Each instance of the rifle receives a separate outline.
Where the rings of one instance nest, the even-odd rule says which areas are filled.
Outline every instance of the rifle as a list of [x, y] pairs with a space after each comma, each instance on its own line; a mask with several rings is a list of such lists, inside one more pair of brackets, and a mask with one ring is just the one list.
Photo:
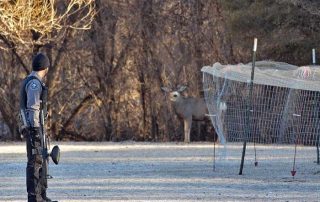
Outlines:
[[53, 147], [51, 152], [49, 154], [50, 149], [48, 145], [49, 139], [46, 133], [45, 126], [44, 122], [45, 122], [44, 116], [44, 112], [43, 107], [41, 107], [40, 114], [40, 125], [41, 131], [40, 129], [41, 135], [41, 144], [42, 156], [42, 160], [41, 179], [43, 183], [42, 184], [46, 187], [44, 188], [48, 188], [48, 186], [47, 179], [51, 179], [52, 177], [53, 176], [49, 175], [49, 156], [50, 156], [52, 160], [56, 165], [59, 163], [60, 157], [60, 150], [58, 146], [56, 145]]

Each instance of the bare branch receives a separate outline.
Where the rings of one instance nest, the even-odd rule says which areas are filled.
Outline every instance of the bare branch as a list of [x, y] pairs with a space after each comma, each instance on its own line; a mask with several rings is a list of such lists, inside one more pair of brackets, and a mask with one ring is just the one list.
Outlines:
[[0, 34], [13, 43], [27, 46], [30, 45], [41, 45], [46, 44], [53, 40], [65, 31], [62, 31], [67, 28], [76, 29], [89, 29], [96, 13], [95, 8], [94, 0], [69, 0], [66, 6], [62, 9], [56, 7], [62, 3], [58, 0], [19, 0], [13, 1], [5, 0], [0, 2], [0, 25], [1, 27]]

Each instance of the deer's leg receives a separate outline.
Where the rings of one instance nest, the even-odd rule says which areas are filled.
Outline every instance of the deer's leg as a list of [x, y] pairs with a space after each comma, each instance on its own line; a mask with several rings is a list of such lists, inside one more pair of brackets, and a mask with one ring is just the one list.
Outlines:
[[190, 118], [184, 119], [184, 135], [185, 133], [184, 141], [185, 143], [189, 143], [190, 141], [190, 134], [192, 122], [192, 117]]
[[197, 121], [196, 124], [197, 122], [197, 135], [198, 141], [201, 140], [202, 140], [201, 129], [201, 121]]

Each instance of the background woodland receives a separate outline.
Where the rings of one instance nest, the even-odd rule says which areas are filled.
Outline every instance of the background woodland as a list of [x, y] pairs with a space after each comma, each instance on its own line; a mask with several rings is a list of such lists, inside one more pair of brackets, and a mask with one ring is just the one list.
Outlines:
[[[31, 70], [32, 57], [39, 51], [45, 52], [52, 62], [46, 82], [49, 87], [49, 109], [48, 130], [53, 140], [106, 141], [134, 140], [139, 141], [183, 141], [183, 125], [181, 120], [176, 116], [168, 98], [161, 90], [161, 86], [175, 87], [180, 84], [188, 85], [187, 96], [203, 97], [201, 68], [205, 65], [211, 65], [217, 61], [224, 64], [245, 63], [250, 62], [253, 37], [259, 38], [257, 60], [269, 59], [297, 65], [311, 64], [311, 49], [315, 48], [320, 51], [320, 2], [301, 0], [200, 0], [134, 0], [56, 1], [18, 0], [16, 1], [3, 1], [0, 6], [0, 140], [17, 140], [21, 137], [17, 132], [18, 121], [19, 91], [21, 81]], [[193, 129], [191, 141], [212, 141], [214, 132], [212, 128], [205, 127], [202, 123], [200, 136]], [[15, 24], [11, 12], [16, 12], [14, 16], [24, 16], [27, 20]], [[42, 15], [48, 16], [47, 23]], [[56, 11], [53, 16], [50, 8]]]

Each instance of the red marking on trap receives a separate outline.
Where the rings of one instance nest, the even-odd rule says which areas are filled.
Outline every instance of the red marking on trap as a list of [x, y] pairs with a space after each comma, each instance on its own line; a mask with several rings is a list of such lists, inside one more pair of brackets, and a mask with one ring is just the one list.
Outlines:
[[296, 171], [294, 169], [292, 172], [291, 170], [291, 175], [294, 177], [296, 173]]

